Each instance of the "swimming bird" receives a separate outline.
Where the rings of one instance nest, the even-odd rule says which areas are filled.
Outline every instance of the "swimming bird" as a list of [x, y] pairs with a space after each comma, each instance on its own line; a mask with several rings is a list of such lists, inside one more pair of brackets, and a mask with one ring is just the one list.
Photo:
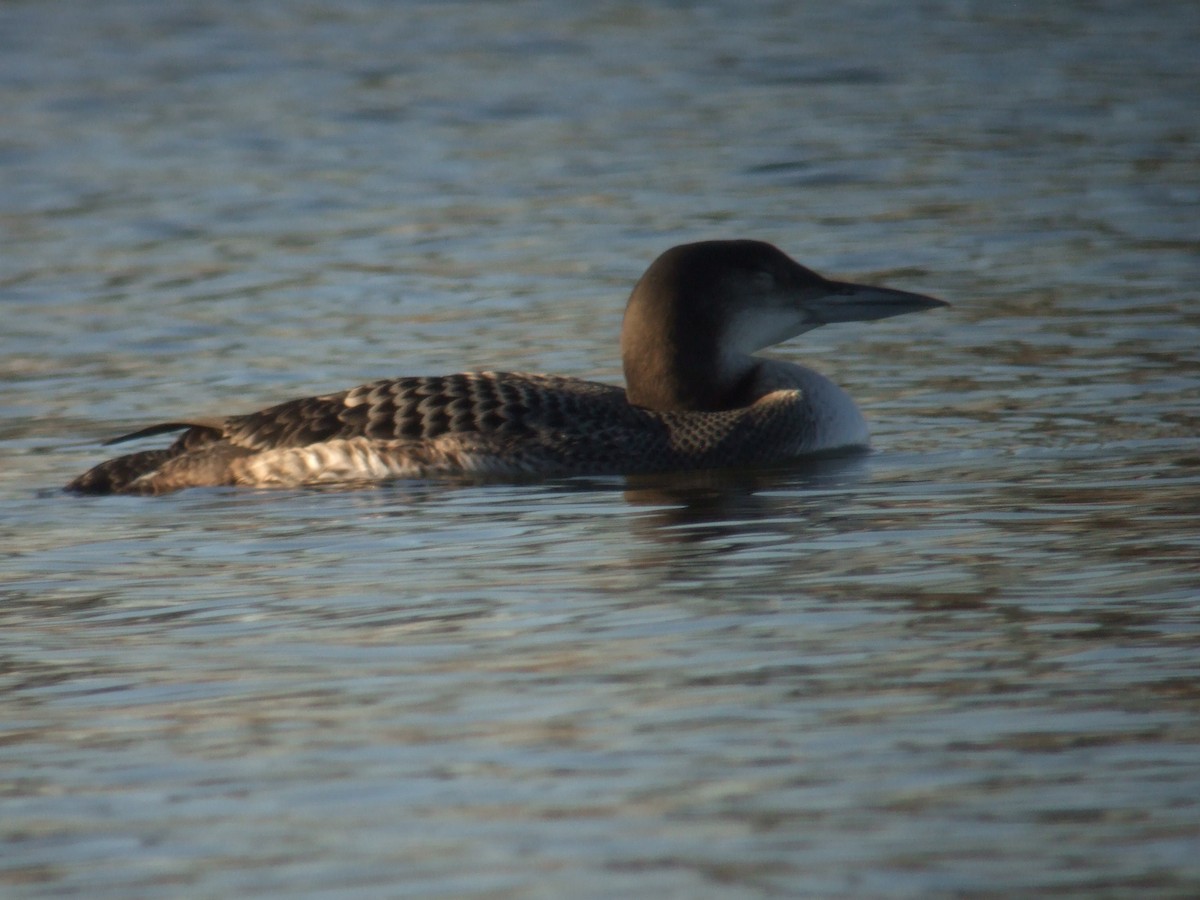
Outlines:
[[826, 279], [767, 243], [750, 240], [719, 240], [679, 245], [658, 256], [634, 287], [622, 319], [621, 346], [626, 388], [555, 375], [485, 372], [380, 380], [341, 392], [293, 400], [257, 412], [218, 419], [177, 419], [113, 439], [111, 443], [183, 431], [169, 448], [140, 451], [103, 462], [66, 486], [74, 492], [156, 494], [194, 486], [292, 487], [459, 474], [502, 477], [530, 475], [623, 474], [775, 464], [803, 456], [868, 445], [868, 428], [853, 400], [831, 380], [806, 367], [753, 354], [824, 324], [878, 319], [947, 305], [921, 294]]

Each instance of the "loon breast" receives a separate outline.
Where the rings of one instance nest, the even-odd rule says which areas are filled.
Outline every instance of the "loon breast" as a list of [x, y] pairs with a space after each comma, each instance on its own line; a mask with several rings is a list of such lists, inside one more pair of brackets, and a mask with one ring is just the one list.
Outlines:
[[628, 302], [622, 334], [622, 351], [628, 389], [561, 376], [519, 373], [481, 372], [381, 380], [338, 393], [289, 401], [254, 413], [216, 420], [167, 422], [109, 442], [181, 431], [170, 447], [131, 453], [104, 462], [70, 482], [67, 489], [83, 493], [161, 493], [193, 486], [240, 485], [261, 487], [376, 482], [398, 478], [456, 475], [507, 477], [566, 474], [620, 474], [779, 463], [802, 455], [867, 444], [867, 425], [850, 397], [812, 369], [753, 356], [755, 351], [830, 321], [879, 318], [945, 304], [922, 295], [827, 280], [796, 263], [771, 245], [750, 241], [715, 241], [676, 247], [660, 256], [637, 284]]

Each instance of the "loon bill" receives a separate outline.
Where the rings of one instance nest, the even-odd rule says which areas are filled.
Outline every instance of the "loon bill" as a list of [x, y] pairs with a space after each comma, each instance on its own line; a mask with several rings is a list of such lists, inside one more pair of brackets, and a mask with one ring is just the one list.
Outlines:
[[187, 487], [234, 485], [263, 487], [366, 483], [398, 478], [459, 474], [507, 477], [526, 475], [625, 474], [781, 463], [805, 455], [868, 445], [868, 426], [850, 397], [830, 380], [809, 368], [752, 354], [827, 323], [873, 320], [947, 305], [916, 293], [829, 280], [802, 266], [768, 243], [746, 240], [700, 242], [674, 247], [657, 258], [634, 287], [625, 311], [620, 343], [627, 388], [552, 375], [486, 372], [380, 380], [342, 392], [289, 401], [255, 413], [212, 420], [174, 420], [119, 437], [108, 444], [182, 430], [170, 447], [136, 452], [104, 462], [72, 481], [66, 489], [82, 493], [159, 494]]

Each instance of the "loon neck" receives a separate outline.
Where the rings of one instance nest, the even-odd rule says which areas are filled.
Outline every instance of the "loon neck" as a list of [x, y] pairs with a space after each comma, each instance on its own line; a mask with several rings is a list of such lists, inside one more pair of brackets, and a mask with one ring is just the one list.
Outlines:
[[632, 405], [660, 411], [711, 411], [734, 408], [753, 401], [746, 395], [753, 386], [759, 361], [750, 356], [730, 353], [722, 347], [719, 323], [704, 321], [703, 310], [692, 316], [682, 316], [679, 305], [643, 302], [636, 289], [624, 317], [621, 339], [623, 365], [628, 400]]
[[661, 411], [716, 411], [746, 406], [758, 398], [754, 394], [762, 361], [752, 356], [723, 353], [714, 341], [699, 342], [679, 335], [664, 340], [662, 332], [632, 328], [628, 314], [622, 340], [623, 363], [628, 401], [634, 406]]

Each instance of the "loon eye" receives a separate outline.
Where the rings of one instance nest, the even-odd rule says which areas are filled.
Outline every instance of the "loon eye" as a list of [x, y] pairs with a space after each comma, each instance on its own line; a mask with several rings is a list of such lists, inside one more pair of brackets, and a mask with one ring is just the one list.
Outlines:
[[775, 288], [777, 283], [775, 275], [770, 271], [763, 269], [757, 269], [750, 272], [750, 280], [756, 288], [763, 290], [770, 290]]

